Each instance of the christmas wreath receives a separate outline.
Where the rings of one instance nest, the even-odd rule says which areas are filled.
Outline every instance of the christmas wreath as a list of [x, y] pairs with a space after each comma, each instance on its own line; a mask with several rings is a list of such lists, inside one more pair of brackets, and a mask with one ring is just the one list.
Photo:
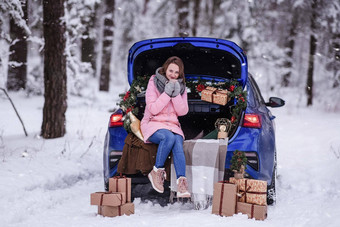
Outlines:
[[235, 80], [233, 79], [229, 81], [225, 82], [217, 82], [214, 80], [210, 81], [206, 80], [203, 80], [200, 78], [197, 80], [186, 81], [186, 85], [190, 91], [190, 92], [194, 94], [194, 96], [201, 96], [201, 93], [207, 86], [230, 91], [229, 92], [229, 97], [231, 98], [235, 98], [234, 104], [232, 110], [232, 115], [231, 122], [233, 123], [237, 122], [238, 119], [240, 115], [241, 110], [245, 109], [247, 105], [247, 92], [243, 90], [242, 86], [239, 86], [239, 83]]
[[[239, 86], [238, 81], [233, 79], [229, 81], [225, 82], [217, 82], [214, 80], [209, 81], [199, 78], [196, 80], [187, 80], [186, 85], [188, 92], [189, 97], [194, 97], [198, 98], [201, 96], [201, 92], [208, 86], [213, 87], [220, 89], [229, 90], [229, 98], [234, 98], [234, 104], [231, 111], [232, 116], [230, 121], [235, 124], [238, 120], [241, 110], [245, 109], [247, 105], [247, 92], [243, 90], [242, 86]], [[151, 76], [147, 76], [145, 75], [134, 79], [129, 90], [125, 93], [119, 95], [120, 97], [120, 101], [121, 102], [117, 103], [120, 107], [126, 114], [130, 112], [136, 116], [138, 115], [139, 111], [137, 104], [137, 96], [141, 94], [146, 90], [148, 82]], [[125, 118], [124, 123], [124, 128], [129, 132], [131, 132], [130, 126], [131, 122], [130, 118]]]

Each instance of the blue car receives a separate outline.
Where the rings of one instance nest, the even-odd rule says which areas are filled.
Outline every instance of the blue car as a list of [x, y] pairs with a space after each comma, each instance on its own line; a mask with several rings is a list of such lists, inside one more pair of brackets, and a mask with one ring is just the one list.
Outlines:
[[[267, 107], [279, 107], [284, 105], [284, 100], [276, 97], [271, 97], [268, 102], [265, 102], [253, 77], [248, 71], [248, 67], [246, 55], [240, 47], [233, 42], [221, 39], [192, 37], [175, 37], [171, 38], [161, 38], [137, 42], [130, 48], [127, 65], [128, 73], [128, 79], [130, 86], [134, 79], [146, 75], [153, 75], [158, 67], [170, 56], [177, 56], [183, 59], [187, 84], [191, 81], [204, 81], [210, 83], [237, 81], [237, 86], [247, 93], [247, 107], [239, 111], [236, 122], [229, 134], [229, 141], [225, 164], [226, 175], [230, 174], [229, 168], [232, 155], [235, 150], [245, 151], [247, 159], [246, 177], [267, 181], [268, 186], [267, 201], [271, 205], [275, 200], [276, 156], [275, 136], [274, 117]], [[184, 133], [187, 140], [195, 138], [199, 135], [203, 138], [209, 137], [215, 129], [214, 122], [219, 118], [226, 118], [231, 119], [233, 110], [237, 104], [237, 100], [233, 98], [224, 106], [202, 101], [199, 96], [189, 89], [188, 94], [189, 111], [187, 115], [179, 118]], [[104, 145], [104, 182], [106, 190], [108, 189], [108, 178], [117, 175], [117, 166], [122, 154], [124, 143], [127, 133], [123, 126], [125, 113], [122, 109], [118, 109], [111, 115]], [[159, 194], [153, 191], [150, 183], [146, 176], [131, 176], [132, 180], [132, 197], [153, 198], [159, 198], [163, 196], [166, 204], [168, 193]], [[145, 100], [141, 98], [140, 102], [145, 105]]]

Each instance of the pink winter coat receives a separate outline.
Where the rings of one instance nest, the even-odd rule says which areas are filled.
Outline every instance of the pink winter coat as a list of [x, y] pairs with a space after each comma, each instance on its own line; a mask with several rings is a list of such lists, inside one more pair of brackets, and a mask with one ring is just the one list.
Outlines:
[[184, 93], [173, 98], [169, 96], [164, 92], [160, 94], [154, 82], [155, 74], [149, 80], [146, 92], [146, 105], [145, 109], [144, 116], [141, 122], [141, 130], [144, 138], [144, 142], [149, 143], [148, 138], [155, 132], [159, 129], [167, 129], [175, 133], [180, 135], [184, 138], [184, 134], [181, 128], [180, 124], [178, 120], [178, 116], [182, 116], [188, 114], [187, 92], [185, 88]]

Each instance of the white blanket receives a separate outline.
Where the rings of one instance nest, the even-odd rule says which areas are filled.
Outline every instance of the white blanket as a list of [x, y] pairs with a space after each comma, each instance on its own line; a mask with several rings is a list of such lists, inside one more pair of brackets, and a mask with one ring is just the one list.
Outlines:
[[[211, 204], [213, 192], [214, 183], [223, 180], [225, 167], [225, 161], [227, 150], [228, 139], [212, 140], [206, 140], [200, 139], [198, 140], [189, 140], [185, 141], [183, 146], [186, 160], [186, 175], [188, 182], [189, 192], [192, 194], [191, 199], [194, 203], [196, 209], [207, 208]], [[177, 191], [176, 174], [173, 163], [171, 165], [171, 191]]]

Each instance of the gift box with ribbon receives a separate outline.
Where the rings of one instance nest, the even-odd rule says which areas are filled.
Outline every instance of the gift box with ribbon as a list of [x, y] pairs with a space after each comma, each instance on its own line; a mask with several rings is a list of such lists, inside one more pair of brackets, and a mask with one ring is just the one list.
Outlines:
[[212, 87], [208, 87], [201, 92], [201, 100], [217, 104], [222, 105], [226, 105], [229, 99], [228, 98], [228, 93], [230, 93], [226, 90], [219, 89]]
[[109, 179], [109, 191], [116, 192], [124, 192], [126, 196], [126, 203], [131, 202], [131, 178], [128, 178], [124, 176], [116, 176], [114, 177]]
[[213, 102], [213, 94], [217, 89], [218, 88], [210, 87], [206, 87], [206, 89], [204, 89], [201, 93], [201, 100], [209, 102]]
[[118, 216], [134, 214], [134, 204], [132, 203], [126, 203], [126, 204], [119, 206], [98, 206], [98, 214], [99, 214], [106, 217], [114, 217]]
[[221, 105], [225, 106], [228, 102], [228, 92], [227, 90], [223, 90], [219, 89], [214, 92], [216, 93], [213, 93], [213, 103]]
[[241, 179], [237, 179], [233, 177], [229, 179], [230, 183], [233, 183], [237, 185], [238, 189], [238, 197], [239, 197], [238, 201], [252, 204], [261, 205], [267, 205], [267, 183], [266, 181], [250, 179], [244, 179], [246, 178]]
[[106, 206], [118, 206], [122, 205], [126, 203], [126, 193], [124, 192], [96, 192], [91, 194], [91, 205]]
[[226, 182], [217, 182], [219, 183], [215, 183], [214, 188], [213, 196], [212, 213], [215, 214], [222, 216], [232, 216], [235, 214], [236, 208], [236, 201], [237, 201], [236, 197], [237, 189], [237, 185], [228, 183]]
[[248, 216], [248, 218], [254, 218], [257, 220], [263, 220], [267, 218], [267, 207], [265, 204], [264, 206], [252, 204], [241, 202], [237, 202], [237, 208], [236, 212], [238, 213], [247, 214]]
[[116, 176], [109, 179], [109, 192], [97, 192], [91, 194], [91, 205], [98, 205], [98, 214], [109, 217], [113, 217], [117, 216], [134, 214], [134, 205], [131, 201], [131, 179], [121, 175], [122, 176]]

